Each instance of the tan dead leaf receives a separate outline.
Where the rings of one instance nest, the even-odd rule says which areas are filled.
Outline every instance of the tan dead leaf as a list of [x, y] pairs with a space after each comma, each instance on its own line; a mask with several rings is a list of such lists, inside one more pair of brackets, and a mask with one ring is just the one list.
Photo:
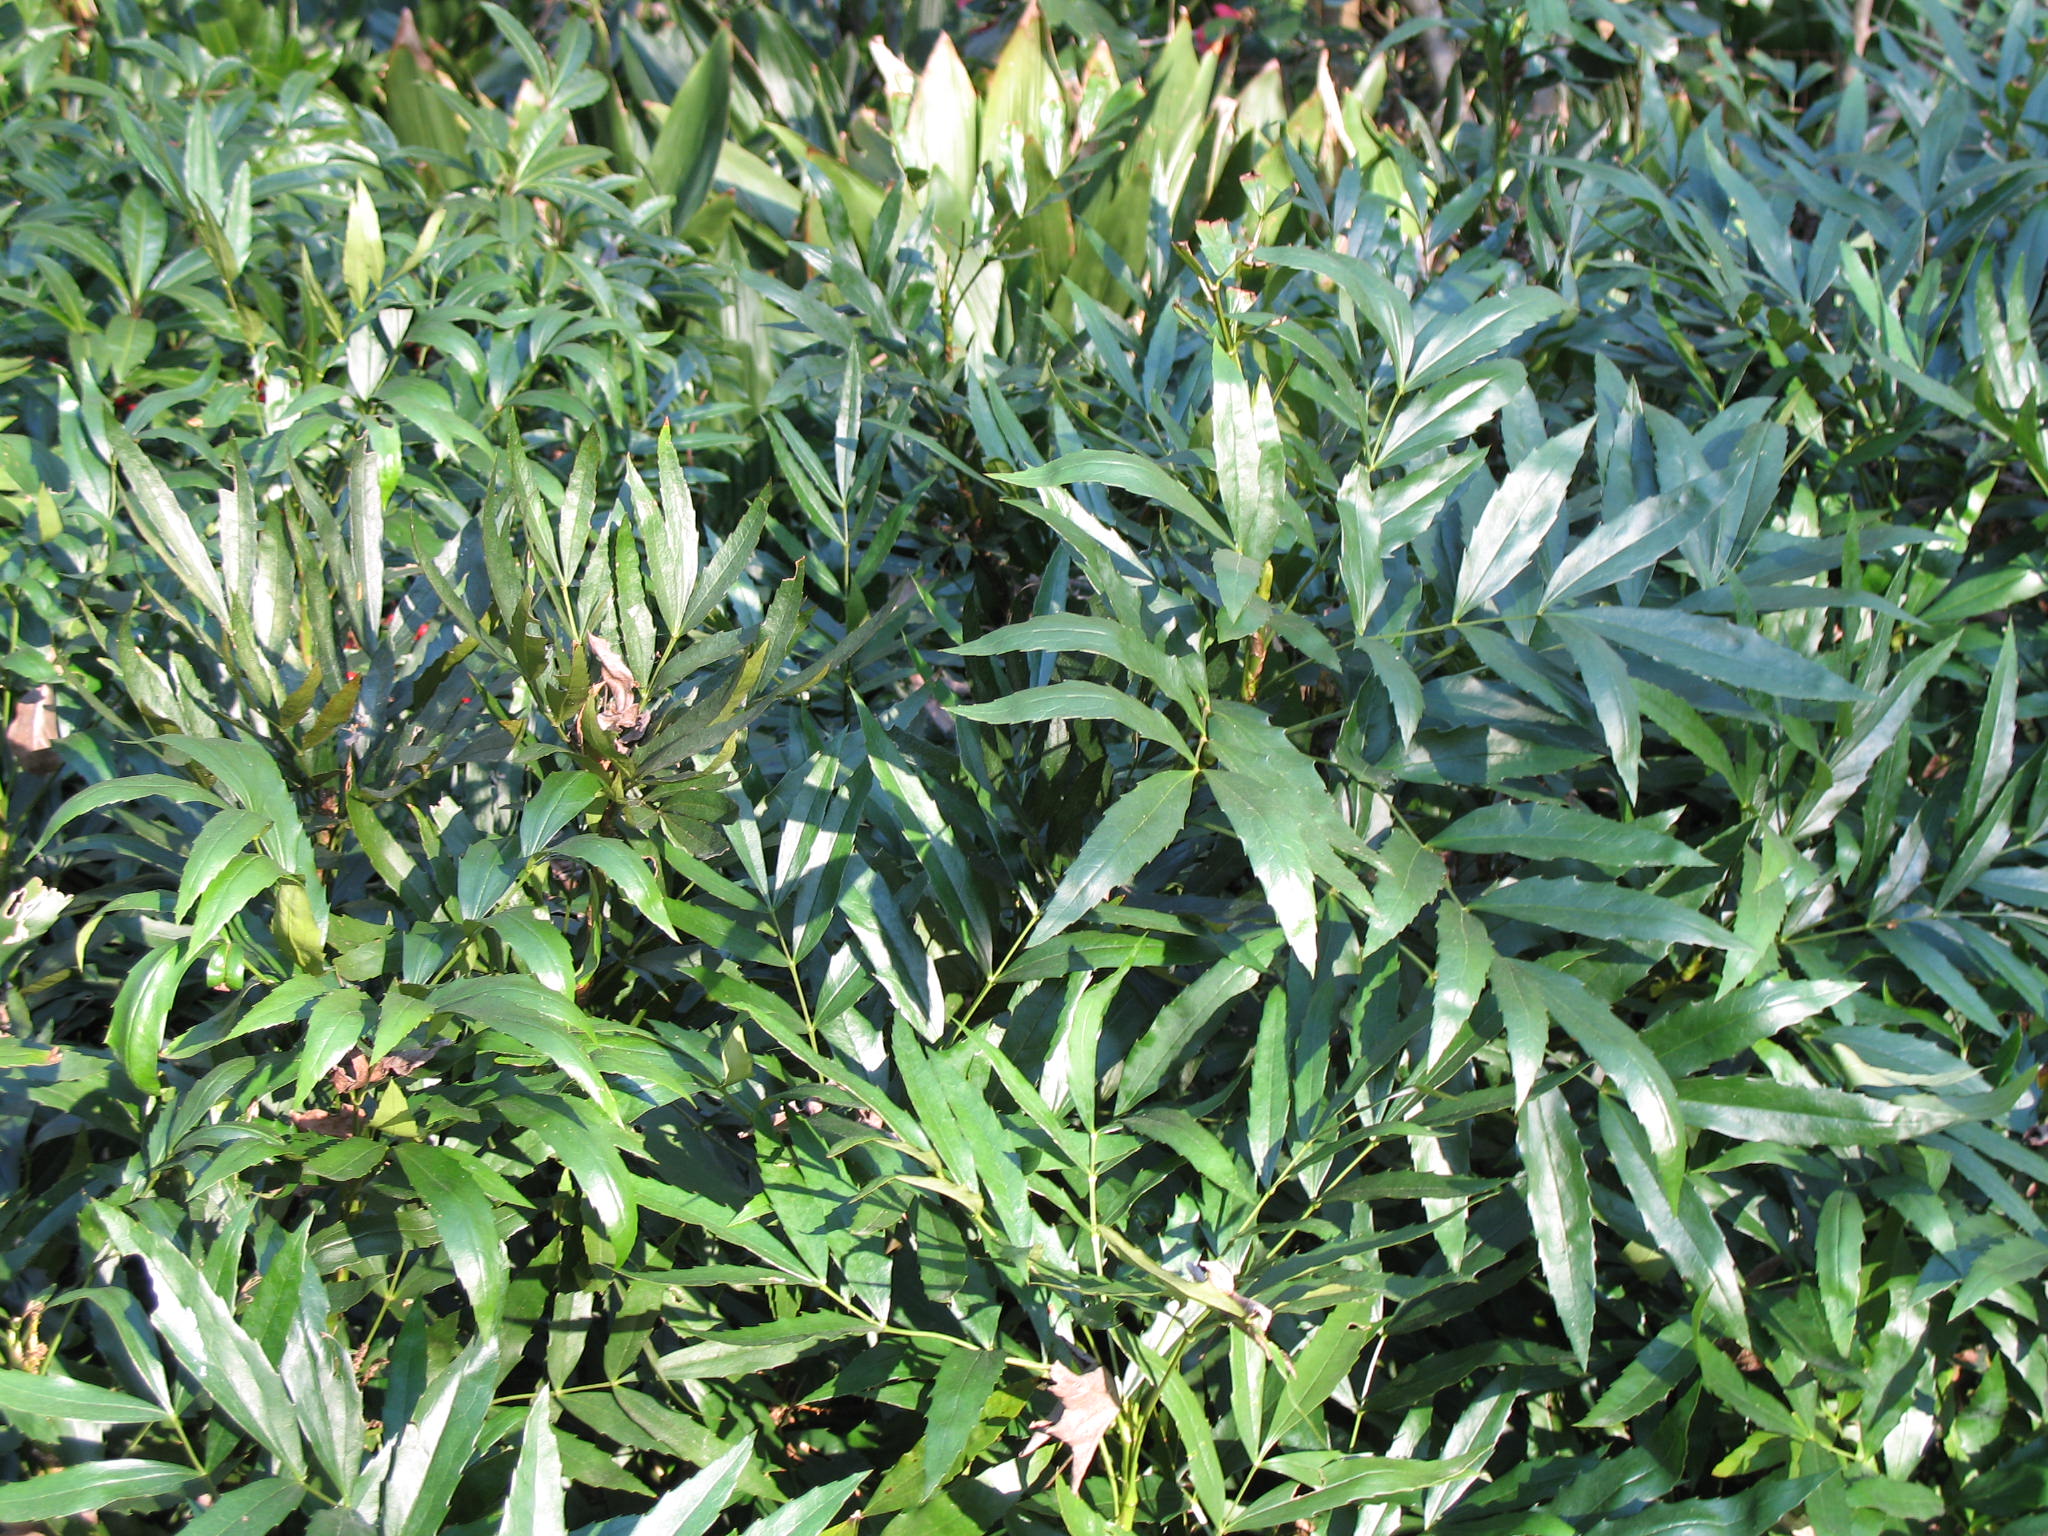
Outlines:
[[428, 51], [411, 7], [401, 9], [392, 45], [393, 50], [404, 48], [413, 54], [421, 71], [430, 75], [436, 73], [436, 66]]
[[407, 1077], [416, 1072], [438, 1053], [440, 1046], [436, 1044], [421, 1047], [396, 1050], [381, 1058], [371, 1070], [369, 1081], [375, 1083], [389, 1077]]
[[368, 1116], [367, 1109], [351, 1105], [329, 1110], [303, 1110], [290, 1112], [287, 1117], [296, 1129], [316, 1134], [340, 1138], [352, 1137]]
[[630, 745], [645, 734], [649, 713], [640, 700], [638, 683], [624, 660], [613, 646], [601, 636], [592, 633], [586, 641], [591, 658], [601, 670], [596, 686], [598, 721], [619, 745]]
[[409, 6], [401, 10], [399, 22], [392, 43], [392, 53], [404, 48], [413, 55], [419, 69], [442, 85], [452, 90], [460, 90], [455, 80], [448, 72], [438, 66]]
[[366, 1053], [359, 1045], [352, 1047], [337, 1065], [330, 1070], [329, 1081], [336, 1091], [345, 1093], [358, 1091], [377, 1079]]
[[1032, 1424], [1033, 1434], [1021, 1453], [1026, 1456], [1049, 1440], [1058, 1440], [1071, 1449], [1071, 1484], [1077, 1491], [1103, 1439], [1118, 1415], [1118, 1404], [1105, 1367], [1098, 1366], [1078, 1374], [1056, 1360], [1052, 1366], [1048, 1388], [1061, 1407], [1056, 1417]]
[[54, 748], [59, 732], [51, 691], [47, 686], [39, 685], [22, 693], [17, 699], [12, 717], [5, 734], [9, 748], [21, 768], [28, 772], [43, 773], [54, 771], [61, 761]]

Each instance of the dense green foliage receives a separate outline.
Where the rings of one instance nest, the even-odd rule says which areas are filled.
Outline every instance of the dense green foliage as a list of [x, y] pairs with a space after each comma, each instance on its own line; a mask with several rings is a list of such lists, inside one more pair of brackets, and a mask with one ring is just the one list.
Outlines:
[[58, 1530], [322, 1535], [1323, 1531], [1342, 1536], [2048, 1532], [2047, 1158], [2032, 1142], [2048, 1048], [2048, 778], [2042, 775], [2048, 33], [2029, 2], [1899, 7], [1854, 59], [1845, 17], [1798, 10], [1824, 61], [1742, 52], [1701, 12], [1583, 0], [1465, 7], [1321, 58], [1316, 7], [1190, 23], [1129, 6], [883, 7], [872, 23], [759, 7], [336, 8], [0, 0], [0, 675], [10, 719], [0, 866], [0, 1518]]

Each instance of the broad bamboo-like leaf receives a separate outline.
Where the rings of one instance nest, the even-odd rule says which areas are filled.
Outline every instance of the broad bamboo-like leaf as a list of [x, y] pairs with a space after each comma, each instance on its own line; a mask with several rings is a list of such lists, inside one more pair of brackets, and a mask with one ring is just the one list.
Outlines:
[[112, 1390], [62, 1376], [37, 1374], [15, 1369], [0, 1369], [0, 1411], [100, 1424], [141, 1424], [158, 1422], [167, 1416], [167, 1409]]
[[519, 847], [521, 857], [530, 858], [549, 843], [553, 836], [590, 806], [602, 791], [602, 780], [586, 770], [563, 770], [549, 775], [521, 812]]
[[566, 1536], [561, 1451], [550, 1419], [552, 1403], [545, 1382], [536, 1392], [524, 1420], [520, 1451], [499, 1523], [499, 1536]]
[[[1262, 567], [1277, 543], [1286, 500], [1285, 453], [1267, 380], [1249, 383], [1237, 359], [1221, 347], [1212, 349], [1214, 455], [1221, 500], [1235, 551], [1255, 570]], [[1234, 595], [1226, 589], [1223, 604], [1226, 616], [1237, 613], [1252, 593], [1248, 588]]]
[[56, 1521], [124, 1501], [184, 1492], [201, 1478], [191, 1467], [137, 1458], [110, 1458], [58, 1469], [0, 1490], [0, 1519], [16, 1522]]
[[1538, 288], [1519, 288], [1479, 302], [1466, 309], [1445, 313], [1423, 329], [1418, 339], [1410, 388], [1426, 388], [1437, 380], [1455, 377], [1461, 368], [1502, 351], [1529, 330], [1558, 314], [1564, 305], [1556, 294]]
[[443, 1526], [457, 1484], [479, 1441], [502, 1370], [496, 1336], [485, 1334], [434, 1375], [408, 1421], [392, 1441], [381, 1491], [381, 1536], [425, 1536]]
[[422, 1144], [400, 1144], [397, 1157], [416, 1193], [434, 1217], [437, 1234], [469, 1297], [480, 1329], [488, 1331], [496, 1328], [503, 1304], [510, 1265], [494, 1219], [493, 1203], [460, 1155], [445, 1147]]
[[1525, 457], [1489, 499], [1472, 533], [1457, 584], [1454, 612], [1460, 615], [1495, 596], [1527, 568], [1561, 512], [1569, 482], [1594, 425], [1590, 419], [1549, 440]]
[[1584, 1150], [1560, 1089], [1551, 1088], [1530, 1098], [1519, 1115], [1517, 1139], [1528, 1174], [1528, 1202], [1542, 1267], [1558, 1317], [1573, 1350], [1583, 1364], [1590, 1358], [1594, 1313], [1594, 1255], [1593, 1214], [1585, 1170]]
[[1864, 697], [1860, 690], [1825, 666], [1729, 621], [1668, 609], [1611, 606], [1551, 613], [1550, 622], [1561, 629], [1582, 628], [1609, 642], [1671, 666], [1738, 689], [1752, 689], [1779, 697], [1856, 703]]
[[1816, 1251], [1821, 1301], [1832, 1342], [1839, 1353], [1848, 1356], [1854, 1345], [1856, 1319], [1863, 1283], [1864, 1212], [1854, 1192], [1839, 1188], [1827, 1197], [1820, 1214]]
[[1891, 1102], [1840, 1090], [1746, 1078], [1692, 1078], [1677, 1085], [1681, 1112], [1689, 1124], [1740, 1140], [1781, 1142], [1791, 1146], [1845, 1146], [1890, 1144], [1929, 1134], [1964, 1118], [1963, 1110], [1939, 1104]]
[[119, 1251], [139, 1255], [149, 1271], [156, 1297], [152, 1323], [188, 1372], [241, 1429], [266, 1450], [289, 1475], [303, 1477], [306, 1465], [301, 1437], [285, 1387], [276, 1370], [198, 1269], [166, 1237], [102, 1204], [93, 1210]]
[[1707, 867], [1710, 861], [1680, 839], [1645, 823], [1618, 823], [1576, 807], [1503, 802], [1471, 811], [1429, 839], [1431, 847], [1447, 851], [1520, 857], [1535, 860], [1579, 860], [1616, 872], [1647, 866]]
[[1599, 1107], [1602, 1138], [1645, 1225], [1658, 1246], [1672, 1261], [1715, 1325], [1747, 1347], [1750, 1338], [1739, 1275], [1718, 1223], [1698, 1193], [1680, 1179], [1674, 1199], [1670, 1185], [1660, 1176], [1642, 1126], [1604, 1097]]
[[1180, 834], [1185, 824], [1196, 776], [1190, 770], [1167, 770], [1152, 775], [1119, 798], [1089, 834], [1036, 921], [1032, 932], [1039, 943], [1056, 936], [1084, 917], [1117, 887], [1129, 883]]
[[[610, 1133], [583, 1118], [575, 1117], [535, 1097], [511, 1097], [500, 1105], [502, 1113], [531, 1130], [572, 1174], [614, 1249], [623, 1256], [631, 1252], [638, 1234], [639, 1208], [632, 1192], [632, 1182]], [[479, 1236], [480, 1260], [490, 1258], [489, 1239]], [[488, 1301], [490, 1293], [487, 1282], [483, 1293]]]
[[355, 186], [347, 217], [342, 267], [345, 285], [352, 303], [359, 312], [365, 307], [371, 291], [382, 283], [387, 265], [380, 218], [374, 201], [364, 183], [359, 180]]
[[700, 55], [670, 103], [642, 170], [649, 195], [673, 198], [668, 217], [672, 228], [679, 230], [689, 223], [710, 188], [726, 133], [733, 71], [732, 32], [720, 29]]
[[941, 1485], [952, 1478], [965, 1454], [968, 1437], [978, 1424], [1005, 1366], [1001, 1355], [993, 1351], [963, 1349], [951, 1351], [942, 1360], [930, 1393], [923, 1471], [923, 1500], [929, 1500]]
[[1311, 248], [1265, 246], [1252, 250], [1251, 259], [1273, 266], [1315, 273], [1332, 281], [1357, 306], [1387, 348], [1398, 386], [1406, 388], [1414, 345], [1414, 317], [1406, 297], [1371, 264], [1348, 255]]
[[1525, 962], [1501, 959], [1495, 962], [1496, 974], [1510, 974], [1539, 1001], [1544, 1012], [1571, 1036], [1622, 1092], [1637, 1125], [1646, 1136], [1661, 1179], [1666, 1200], [1678, 1206], [1685, 1172], [1685, 1139], [1674, 1087], [1664, 1067], [1635, 1032], [1626, 1027], [1579, 978]]
[[129, 486], [136, 527], [190, 595], [225, 629], [230, 621], [226, 597], [214, 559], [189, 516], [155, 465], [122, 427], [109, 424], [107, 440]]
[[1494, 887], [1470, 903], [1477, 909], [1526, 923], [1599, 938], [1657, 946], [1678, 943], [1727, 949], [1733, 937], [1719, 925], [1669, 899], [1623, 886], [1600, 885], [1570, 877], [1533, 877]]
[[746, 1527], [743, 1536], [819, 1536], [828, 1527], [864, 1474], [856, 1473], [809, 1490]]
[[193, 1536], [266, 1536], [302, 1507], [307, 1498], [306, 1490], [293, 1479], [266, 1478], [221, 1495], [181, 1530]]
[[1860, 990], [1854, 982], [1771, 980], [1746, 986], [1726, 996], [1680, 1007], [1644, 1029], [1642, 1039], [1676, 1079], [1739, 1054], [1753, 1043], [1834, 1006]]
[[1182, 736], [1160, 712], [1102, 684], [1078, 681], [1052, 684], [1012, 694], [999, 701], [984, 705], [954, 705], [951, 712], [992, 724], [1079, 719], [1111, 719], [1142, 736], [1169, 746], [1192, 764], [1195, 755]]
[[1212, 514], [1187, 488], [1159, 465], [1131, 453], [1100, 449], [1079, 451], [1024, 469], [995, 476], [998, 480], [1033, 488], [1081, 483], [1109, 485], [1143, 497], [1188, 519], [1220, 542], [1228, 542], [1228, 535]]
[[575, 835], [554, 846], [550, 857], [582, 860], [613, 882], [638, 915], [674, 937], [658, 873], [643, 855], [622, 842], [593, 835]]
[[903, 1016], [913, 1021], [926, 1040], [937, 1041], [946, 1024], [946, 1003], [932, 955], [906, 919], [894, 895], [872, 868], [862, 864], [851, 871], [841, 891], [840, 908], [876, 974]]

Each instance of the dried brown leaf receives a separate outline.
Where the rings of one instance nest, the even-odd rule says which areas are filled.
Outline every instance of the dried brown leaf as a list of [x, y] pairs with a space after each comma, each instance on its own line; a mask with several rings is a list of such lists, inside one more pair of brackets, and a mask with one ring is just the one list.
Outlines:
[[39, 773], [51, 772], [59, 765], [60, 759], [54, 748], [59, 732], [51, 691], [47, 686], [39, 685], [26, 691], [17, 698], [12, 718], [5, 732], [7, 744], [19, 766], [25, 771]]
[[337, 1065], [330, 1070], [329, 1079], [335, 1091], [346, 1093], [358, 1091], [375, 1080], [374, 1071], [364, 1050], [359, 1046], [352, 1046]]
[[645, 734], [649, 712], [640, 700], [638, 683], [625, 661], [613, 646], [600, 635], [591, 634], [586, 641], [591, 658], [601, 670], [596, 686], [596, 713], [599, 724], [622, 746], [632, 744]]
[[436, 1044], [420, 1047], [396, 1050], [383, 1057], [371, 1070], [370, 1082], [375, 1083], [389, 1077], [406, 1077], [412, 1075], [436, 1055], [441, 1047]]
[[350, 1105], [328, 1110], [310, 1109], [290, 1112], [287, 1117], [295, 1128], [315, 1134], [341, 1138], [352, 1137], [368, 1117], [368, 1111], [361, 1107]]
[[1061, 1406], [1056, 1417], [1032, 1424], [1033, 1434], [1023, 1450], [1026, 1456], [1050, 1439], [1066, 1444], [1072, 1452], [1070, 1472], [1072, 1485], [1077, 1491], [1104, 1438], [1118, 1414], [1118, 1405], [1106, 1368], [1100, 1366], [1078, 1373], [1057, 1361], [1052, 1365], [1048, 1389]]

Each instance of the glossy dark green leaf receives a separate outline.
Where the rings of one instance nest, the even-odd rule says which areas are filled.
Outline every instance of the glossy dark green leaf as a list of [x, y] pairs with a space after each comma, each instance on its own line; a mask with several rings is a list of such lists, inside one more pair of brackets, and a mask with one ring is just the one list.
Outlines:
[[519, 1455], [499, 1522], [499, 1536], [566, 1536], [565, 1505], [561, 1452], [551, 1420], [550, 1392], [544, 1383], [537, 1390], [525, 1418]]
[[480, 1330], [495, 1329], [502, 1309], [510, 1265], [494, 1219], [493, 1203], [464, 1158], [445, 1146], [402, 1142], [397, 1149], [398, 1160], [417, 1195], [433, 1216], [438, 1236], [471, 1302]]
[[1590, 419], [1548, 440], [1519, 463], [1490, 497], [1470, 537], [1456, 587], [1453, 615], [1461, 615], [1494, 597], [1528, 567], [1561, 512], [1569, 483], [1594, 425]]
[[564, 770], [548, 775], [520, 813], [519, 851], [522, 858], [530, 858], [590, 805], [602, 791], [602, 782], [597, 775], [586, 770]]
[[1047, 613], [1002, 628], [953, 648], [962, 656], [999, 655], [1019, 651], [1074, 652], [1102, 656], [1117, 662], [1135, 675], [1155, 683], [1191, 714], [1201, 714], [1185, 665], [1163, 647], [1119, 620], [1079, 614]]
[[500, 1111], [534, 1132], [571, 1173], [621, 1259], [631, 1252], [638, 1233], [638, 1205], [632, 1194], [632, 1184], [610, 1131], [566, 1113], [536, 1098], [514, 1097], [502, 1101]]
[[1535, 860], [1580, 860], [1616, 872], [1641, 867], [1706, 867], [1711, 862], [1671, 834], [1641, 822], [1616, 822], [1579, 808], [1529, 803], [1502, 802], [1472, 810], [1429, 839], [1430, 846], [1447, 851], [1510, 856]]
[[1414, 315], [1406, 296], [1371, 263], [1342, 253], [1307, 247], [1262, 246], [1251, 253], [1252, 259], [1271, 266], [1310, 272], [1332, 281], [1359, 309], [1384, 343], [1394, 366], [1396, 382], [1404, 387], [1414, 348]]
[[1195, 756], [1182, 736], [1160, 712], [1119, 691], [1100, 684], [1075, 681], [1024, 690], [987, 705], [952, 705], [951, 712], [991, 724], [1078, 719], [1112, 719], [1143, 737], [1168, 746], [1192, 763]]
[[1080, 483], [1108, 485], [1141, 496], [1179, 514], [1223, 543], [1228, 537], [1211, 512], [1171, 474], [1150, 460], [1131, 453], [1109, 450], [1085, 450], [1061, 455], [1043, 464], [995, 476], [999, 480], [1028, 487], [1065, 486]]
[[1644, 1042], [1657, 1056], [1674, 1079], [1739, 1055], [1755, 1042], [1835, 1006], [1860, 990], [1856, 983], [1836, 981], [1800, 981], [1778, 978], [1743, 987], [1725, 997], [1688, 1004], [1673, 1011], [1641, 1031]]
[[0, 1368], [0, 1412], [35, 1415], [98, 1424], [140, 1424], [157, 1422], [168, 1416], [165, 1409], [131, 1396], [67, 1377]]
[[1117, 1112], [1122, 1113], [1151, 1095], [1195, 1039], [1227, 1004], [1259, 984], [1281, 943], [1279, 932], [1269, 928], [1244, 940], [1181, 991], [1150, 1023], [1124, 1061], [1117, 1088]]
[[488, 1334], [474, 1342], [433, 1376], [411, 1417], [392, 1443], [382, 1493], [382, 1529], [389, 1536], [428, 1536], [442, 1528], [457, 1485], [477, 1446], [502, 1372], [497, 1339]]
[[193, 1468], [134, 1458], [112, 1458], [74, 1465], [35, 1476], [0, 1491], [0, 1518], [12, 1522], [55, 1521], [129, 1500], [181, 1493], [202, 1481]]
[[1671, 1260], [1714, 1325], [1746, 1347], [1750, 1340], [1739, 1272], [1713, 1213], [1690, 1185], [1680, 1180], [1675, 1198], [1652, 1157], [1650, 1142], [1634, 1118], [1603, 1097], [1598, 1107], [1603, 1141], [1657, 1247]]
[[1593, 1215], [1583, 1146], [1560, 1089], [1549, 1089], [1528, 1099], [1518, 1120], [1517, 1140], [1528, 1176], [1528, 1204], [1545, 1278], [1565, 1336], [1583, 1365], [1590, 1357], [1594, 1315], [1594, 1256]]
[[805, 1492], [745, 1528], [742, 1536], [818, 1536], [831, 1524], [853, 1490], [865, 1477], [865, 1473], [855, 1473]]
[[157, 468], [120, 426], [110, 426], [108, 433], [112, 451], [131, 490], [131, 504], [138, 529], [184, 587], [225, 628], [229, 621], [226, 597], [216, 563], [190, 517]]
[[1209, 1129], [1182, 1110], [1162, 1106], [1126, 1116], [1122, 1126], [1178, 1152], [1196, 1172], [1211, 1183], [1248, 1202], [1254, 1199], [1252, 1184], [1242, 1164]]
[[1458, 370], [1503, 350], [1530, 329], [1557, 315], [1564, 306], [1556, 294], [1536, 287], [1521, 287], [1440, 315], [1419, 335], [1410, 387], [1425, 388], [1437, 379], [1459, 377]]
[[[1249, 381], [1236, 356], [1218, 344], [1211, 350], [1213, 443], [1219, 491], [1234, 550], [1254, 571], [1263, 566], [1275, 547], [1286, 512], [1285, 452], [1268, 380]], [[1224, 613], [1234, 616], [1244, 605], [1224, 592]]]
[[107, 1028], [107, 1044], [134, 1086], [143, 1093], [154, 1093], [163, 1085], [158, 1062], [163, 1051], [167, 1019], [175, 998], [175, 992], [187, 968], [187, 955], [182, 945], [170, 944], [149, 951], [122, 982]]
[[957, 1349], [943, 1356], [931, 1389], [924, 1442], [923, 1499], [928, 1499], [959, 1470], [971, 1434], [978, 1424], [1005, 1366], [1000, 1352], [974, 1349]]
[[1845, 1188], [1832, 1192], [1822, 1206], [1816, 1243], [1816, 1256], [1822, 1306], [1833, 1343], [1840, 1354], [1847, 1358], [1854, 1344], [1856, 1316], [1861, 1297], [1864, 1212], [1855, 1194]]
[[1491, 362], [1444, 379], [1408, 398], [1387, 429], [1385, 441], [1375, 461], [1379, 464], [1409, 464], [1426, 454], [1469, 438], [1496, 415], [1524, 380], [1519, 364]]
[[1689, 1319], [1671, 1323], [1650, 1339], [1602, 1393], [1580, 1423], [1581, 1427], [1599, 1429], [1621, 1426], [1666, 1399], [1697, 1370], [1697, 1362], [1689, 1346], [1695, 1330]]
[[674, 938], [659, 875], [642, 854], [621, 841], [588, 834], [578, 834], [552, 847], [552, 857], [578, 859], [609, 878], [637, 914]]
[[243, 1431], [265, 1448], [292, 1477], [305, 1475], [304, 1446], [289, 1397], [278, 1372], [200, 1271], [162, 1235], [103, 1204], [94, 1209], [118, 1250], [139, 1255], [149, 1272], [155, 1292], [151, 1323], [184, 1367], [214, 1401]]
[[1734, 939], [1723, 927], [1670, 899], [1622, 886], [1600, 885], [1570, 877], [1540, 877], [1495, 886], [1469, 903], [1477, 910], [1539, 926], [1621, 942], [1657, 946], [1676, 944], [1728, 948]]
[[895, 894], [870, 865], [856, 861], [842, 888], [838, 905], [875, 975], [903, 1016], [914, 1021], [925, 1039], [936, 1041], [944, 1031], [948, 1012], [933, 953], [907, 919]]
[[1067, 929], [1099, 905], [1116, 887], [1128, 884], [1183, 831], [1196, 777], [1191, 771], [1171, 770], [1153, 774], [1119, 797], [1088, 836], [1038, 918], [1032, 933], [1041, 942]]
[[1545, 609], [1614, 584], [1647, 567], [1677, 546], [1702, 520], [1708, 509], [1703, 498], [1683, 490], [1672, 494], [1647, 497], [1629, 506], [1620, 516], [1605, 519], [1586, 536], [1576, 540], [1557, 565], [1539, 601], [1538, 609]]
[[1810, 1432], [1772, 1388], [1770, 1377], [1764, 1372], [1745, 1373], [1716, 1343], [1697, 1335], [1693, 1342], [1693, 1352], [1705, 1384], [1714, 1395], [1761, 1430], [1786, 1437], [1796, 1443], [1807, 1439]]
[[726, 132], [733, 67], [733, 34], [721, 28], [700, 55], [671, 102], [643, 169], [650, 193], [675, 199], [668, 214], [671, 227], [680, 230], [694, 215], [711, 186]]
[[267, 1536], [306, 1503], [307, 1491], [293, 1480], [268, 1477], [221, 1495], [181, 1530], [184, 1536]]
[[1736, 1495], [1715, 1499], [1676, 1500], [1637, 1513], [1603, 1521], [1592, 1528], [1592, 1536], [1766, 1536], [1800, 1505], [1824, 1478], [1820, 1475], [1765, 1481]]
[[1755, 632], [1721, 619], [1670, 609], [1612, 606], [1551, 613], [1550, 622], [1561, 629], [1581, 626], [1607, 641], [1673, 667], [1736, 689], [1749, 689], [1779, 697], [1854, 703], [1863, 700], [1863, 692], [1832, 670]]
[[565, 1072], [602, 1112], [616, 1121], [615, 1104], [578, 1033], [589, 1029], [589, 1020], [576, 1005], [528, 976], [503, 975], [461, 978], [436, 987], [424, 999], [430, 1011], [460, 1014], [513, 1039]]
[[1740, 1140], [1781, 1142], [1794, 1147], [1882, 1145], [1904, 1141], [1935, 1132], [1965, 1117], [1964, 1110], [1936, 1103], [1888, 1101], [1835, 1089], [1787, 1084], [1756, 1078], [1688, 1078], [1677, 1085], [1681, 1112], [1689, 1124]]

